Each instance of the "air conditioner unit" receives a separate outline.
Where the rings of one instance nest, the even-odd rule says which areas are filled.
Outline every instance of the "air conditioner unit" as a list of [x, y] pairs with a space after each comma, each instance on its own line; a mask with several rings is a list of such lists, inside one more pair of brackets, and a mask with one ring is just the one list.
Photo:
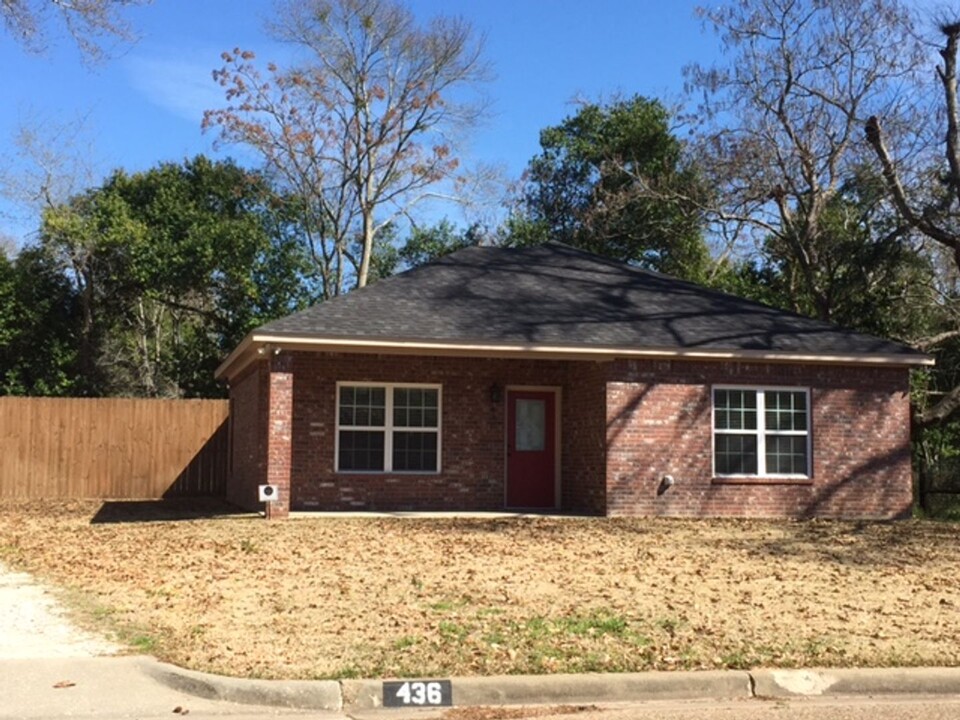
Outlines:
[[258, 486], [258, 497], [260, 502], [276, 502], [279, 498], [279, 486], [272, 484], [263, 484]]

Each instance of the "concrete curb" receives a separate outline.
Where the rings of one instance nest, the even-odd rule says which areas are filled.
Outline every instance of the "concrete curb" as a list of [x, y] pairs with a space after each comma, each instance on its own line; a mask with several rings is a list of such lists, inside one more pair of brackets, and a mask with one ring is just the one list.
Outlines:
[[145, 674], [164, 685], [184, 693], [204, 698], [228, 701], [242, 704], [338, 711], [342, 709], [341, 689], [339, 681], [292, 681], [241, 679], [191, 671], [150, 658], [142, 658], [141, 667]]
[[[691, 671], [569, 675], [472, 677], [451, 679], [453, 706], [461, 706], [619, 702], [715, 698], [724, 699], [767, 697], [898, 695], [960, 695], [960, 668], [885, 668], [881, 669], [840, 669]], [[369, 710], [383, 708], [383, 680], [306, 681], [250, 680], [206, 674], [159, 662], [152, 658], [143, 658], [140, 665], [144, 673], [168, 687], [200, 697], [246, 704], [333, 711]]]
[[875, 669], [844, 669], [754, 670], [750, 673], [754, 683], [754, 694], [759, 697], [776, 697], [905, 694], [948, 695], [960, 695], [960, 668], [879, 668]]
[[[458, 706], [579, 703], [682, 699], [706, 697], [726, 698], [751, 697], [751, 685], [748, 673], [733, 671], [705, 671], [701, 672], [651, 672], [647, 673], [522, 676], [502, 676], [455, 678], [451, 680], [453, 705]], [[341, 682], [344, 710], [362, 710], [382, 707], [382, 681], [368, 680], [345, 680]]]

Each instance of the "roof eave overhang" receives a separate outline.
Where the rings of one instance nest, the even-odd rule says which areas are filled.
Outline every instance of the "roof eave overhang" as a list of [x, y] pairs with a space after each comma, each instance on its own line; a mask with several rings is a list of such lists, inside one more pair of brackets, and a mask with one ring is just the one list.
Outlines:
[[692, 348], [583, 347], [540, 344], [506, 344], [470, 342], [415, 341], [399, 339], [382, 339], [332, 338], [255, 333], [247, 336], [216, 370], [216, 378], [231, 380], [258, 358], [277, 351], [297, 351], [455, 356], [465, 357], [520, 358], [583, 360], [610, 360], [621, 358], [713, 360], [816, 364], [908, 366], [933, 366], [935, 360], [928, 355], [870, 354], [823, 354], [781, 351]]

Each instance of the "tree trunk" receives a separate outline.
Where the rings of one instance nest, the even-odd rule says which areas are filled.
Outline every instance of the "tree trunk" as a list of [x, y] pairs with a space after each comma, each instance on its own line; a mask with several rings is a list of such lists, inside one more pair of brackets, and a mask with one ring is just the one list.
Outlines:
[[79, 347], [79, 364], [82, 381], [82, 394], [87, 395], [97, 394], [95, 346], [93, 335], [94, 331], [94, 297], [92, 273], [78, 268], [76, 275], [82, 279], [82, 288], [80, 293], [81, 319], [81, 329]]
[[374, 230], [374, 224], [371, 209], [365, 208], [363, 212], [362, 222], [363, 244], [360, 267], [358, 274], [357, 287], [361, 288], [367, 285], [368, 280], [370, 263], [373, 250]]

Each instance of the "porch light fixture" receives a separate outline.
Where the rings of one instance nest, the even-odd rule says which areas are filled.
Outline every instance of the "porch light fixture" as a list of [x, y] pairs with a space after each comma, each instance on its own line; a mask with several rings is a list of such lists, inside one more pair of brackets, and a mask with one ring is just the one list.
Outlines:
[[495, 383], [490, 386], [490, 399], [492, 403], [497, 403], [501, 402], [503, 394], [503, 389], [501, 385]]

